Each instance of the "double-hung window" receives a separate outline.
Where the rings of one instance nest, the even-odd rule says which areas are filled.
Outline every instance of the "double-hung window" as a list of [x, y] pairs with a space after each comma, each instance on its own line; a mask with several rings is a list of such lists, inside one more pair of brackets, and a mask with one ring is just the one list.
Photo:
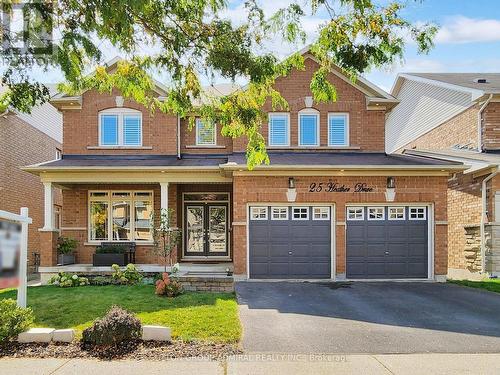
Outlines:
[[290, 146], [290, 138], [289, 113], [270, 113], [269, 116], [268, 126], [269, 136], [269, 146]]
[[116, 108], [102, 111], [99, 114], [99, 142], [100, 146], [142, 146], [142, 114], [138, 111], [126, 108]]
[[91, 191], [89, 194], [89, 241], [152, 241], [151, 226], [151, 217], [153, 210], [153, 193], [150, 191]]
[[348, 126], [349, 118], [347, 113], [329, 113], [328, 118], [328, 145], [333, 147], [338, 146], [348, 146], [349, 141], [348, 132]]
[[208, 122], [203, 122], [199, 117], [196, 121], [196, 145], [203, 146], [212, 146], [216, 145], [216, 124]]
[[299, 146], [319, 146], [319, 126], [320, 118], [319, 114], [316, 110], [308, 109], [309, 110], [304, 110], [299, 113], [298, 123], [299, 127]]

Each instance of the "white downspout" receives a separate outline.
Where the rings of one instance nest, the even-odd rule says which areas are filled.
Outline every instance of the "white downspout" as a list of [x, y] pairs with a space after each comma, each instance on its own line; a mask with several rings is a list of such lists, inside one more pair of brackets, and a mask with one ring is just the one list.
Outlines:
[[482, 114], [487, 105], [489, 104], [493, 97], [493, 94], [490, 94], [490, 95], [480, 108], [478, 112], [477, 123], [477, 131], [478, 141], [477, 148], [479, 152], [482, 152]]
[[487, 182], [493, 178], [500, 172], [497, 166], [494, 172], [493, 172], [487, 177], [483, 180], [481, 192], [482, 196], [482, 208], [480, 224], [481, 253], [481, 270], [484, 274], [486, 270], [486, 260], [485, 256], [486, 252], [485, 233], [485, 226], [487, 206], [487, 200], [486, 196]]
[[180, 132], [180, 117], [181, 116], [177, 115], [177, 158], [180, 159], [181, 159], [181, 150], [180, 139], [181, 141]]

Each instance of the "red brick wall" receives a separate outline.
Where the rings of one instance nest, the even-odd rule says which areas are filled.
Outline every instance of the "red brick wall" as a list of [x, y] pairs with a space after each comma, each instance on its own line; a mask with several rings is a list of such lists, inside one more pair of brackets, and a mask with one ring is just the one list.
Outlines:
[[[233, 220], [236, 224], [233, 229], [234, 245], [234, 260], [235, 274], [246, 274], [246, 233], [247, 203], [263, 202], [286, 203], [286, 192], [288, 184], [288, 177], [249, 177], [238, 176], [234, 178], [233, 193], [234, 200], [233, 207]], [[386, 177], [340, 177], [331, 179], [341, 184], [352, 185], [359, 182], [365, 182], [370, 186], [374, 187], [374, 191], [370, 193], [330, 193], [326, 192], [316, 193], [307, 192], [310, 183], [322, 181], [327, 182], [330, 178], [318, 176], [319, 177], [296, 177], [297, 196], [296, 203], [331, 203], [336, 205], [336, 222], [345, 222], [345, 208], [347, 203], [386, 203], [385, 196]], [[434, 203], [435, 220], [443, 222], [447, 220], [446, 206], [447, 196], [447, 177], [396, 177], [396, 202], [409, 203]], [[443, 275], [447, 274], [447, 227], [446, 223], [440, 223], [435, 229], [435, 275]], [[345, 225], [336, 225], [336, 273], [345, 273]]]
[[[23, 171], [19, 168], [21, 167], [55, 159], [57, 148], [61, 149], [61, 144], [16, 116], [11, 114], [0, 118], [0, 209], [17, 213], [24, 206], [28, 207], [30, 216], [34, 221], [29, 227], [28, 257], [32, 265], [32, 252], [40, 252], [40, 237], [38, 229], [44, 226], [44, 189], [39, 177]], [[60, 189], [54, 189], [54, 200], [55, 204], [61, 205]]]
[[[320, 112], [320, 147], [328, 147], [327, 117], [329, 112], [349, 112], [349, 137], [351, 146], [359, 147], [364, 151], [373, 151], [384, 152], [385, 122], [385, 111], [367, 111], [366, 106], [366, 98], [364, 94], [353, 86], [332, 73], [328, 77], [337, 90], [337, 101], [332, 103], [316, 103], [312, 106]], [[310, 88], [311, 78], [318, 66], [312, 59], [306, 59], [305, 63], [306, 69], [302, 71], [294, 70], [287, 76], [277, 80], [275, 87], [287, 101], [290, 107], [290, 133], [291, 147], [298, 147], [298, 111], [305, 109], [304, 98], [312, 95]], [[234, 140], [233, 147], [235, 151], [245, 151], [247, 143], [242, 140]], [[267, 142], [268, 135], [267, 124], [263, 124], [262, 133]], [[268, 102], [264, 108], [266, 112], [272, 112], [272, 105]]]
[[483, 112], [483, 145], [484, 149], [489, 150], [496, 150], [500, 149], [500, 102], [490, 102]]
[[98, 113], [102, 110], [116, 107], [115, 97], [120, 94], [116, 90], [111, 94], [101, 94], [94, 90], [83, 93], [82, 110], [63, 110], [63, 154], [156, 154], [177, 154], [177, 117], [157, 110], [154, 114], [144, 107], [130, 100], [125, 100], [123, 107], [142, 111], [142, 131], [143, 140], [142, 149], [121, 149], [117, 150], [101, 149], [89, 149], [88, 146], [95, 147], [99, 145], [98, 132]]

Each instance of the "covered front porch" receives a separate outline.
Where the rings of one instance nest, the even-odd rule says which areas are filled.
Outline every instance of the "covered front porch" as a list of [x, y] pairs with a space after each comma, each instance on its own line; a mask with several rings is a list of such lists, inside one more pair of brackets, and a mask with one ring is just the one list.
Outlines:
[[[56, 272], [95, 273], [110, 273], [110, 267], [98, 267], [93, 260], [96, 248], [104, 244], [134, 243], [134, 262], [144, 273], [155, 273], [164, 270], [165, 260], [155, 250], [152, 225], [166, 208], [172, 213], [172, 227], [181, 231], [180, 239], [172, 254], [171, 261], [181, 263], [182, 276], [205, 275], [217, 276], [232, 273], [233, 265], [231, 220], [232, 216], [232, 178], [223, 174], [218, 167], [180, 168], [98, 168], [35, 166], [29, 171], [38, 173], [45, 187], [44, 227], [40, 229], [41, 240], [40, 273], [46, 275]], [[57, 240], [60, 236], [74, 238], [78, 243], [75, 252], [75, 264], [61, 265], [58, 261]], [[62, 212], [54, 211], [54, 187], [62, 188], [63, 202]]]

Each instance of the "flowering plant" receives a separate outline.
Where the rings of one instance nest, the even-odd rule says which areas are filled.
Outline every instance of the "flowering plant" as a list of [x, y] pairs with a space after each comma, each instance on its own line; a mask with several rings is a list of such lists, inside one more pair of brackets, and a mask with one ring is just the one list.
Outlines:
[[155, 294], [162, 296], [174, 297], [179, 295], [183, 293], [183, 287], [181, 283], [174, 277], [170, 277], [168, 273], [164, 272], [166, 273], [162, 273], [161, 279], [157, 280], [156, 283]]
[[63, 272], [61, 272], [56, 275], [50, 278], [48, 282], [49, 285], [53, 285], [61, 287], [73, 287], [89, 285], [89, 280], [85, 277], [81, 277], [76, 274], [71, 275]]
[[123, 272], [118, 264], [113, 264], [112, 267], [113, 271], [112, 278], [113, 282], [120, 284], [134, 285], [138, 283], [143, 279], [142, 274], [138, 270], [134, 264], [128, 264]]

